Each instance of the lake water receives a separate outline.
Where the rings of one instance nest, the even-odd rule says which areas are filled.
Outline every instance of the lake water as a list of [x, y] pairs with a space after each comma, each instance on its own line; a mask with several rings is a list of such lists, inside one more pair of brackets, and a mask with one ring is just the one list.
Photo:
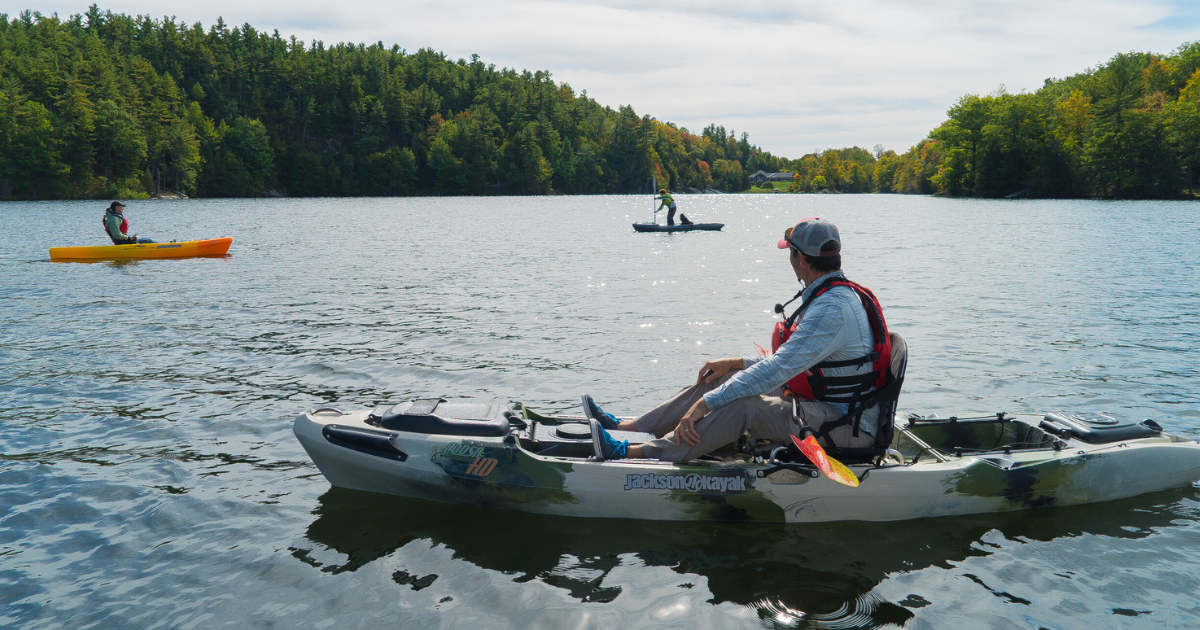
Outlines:
[[773, 326], [772, 308], [799, 288], [775, 240], [798, 218], [820, 214], [840, 226], [847, 275], [875, 289], [891, 327], [908, 339], [911, 359], [900, 408], [920, 413], [1079, 410], [1155, 419], [1176, 434], [1200, 438], [1200, 204], [1182, 202], [984, 201], [892, 196], [682, 196], [679, 207], [692, 219], [727, 223], [721, 233], [634, 234], [629, 223], [649, 217], [652, 202], [643, 197], [160, 201], [129, 203], [132, 232], [160, 240], [235, 236], [228, 258], [83, 264], [48, 262], [50, 246], [104, 244], [101, 202], [0, 204], [7, 232], [0, 261], [0, 626], [30, 628], [388, 627], [421, 628], [810, 627], [1017, 628], [1200, 627], [1200, 493], [1193, 487], [1093, 506], [911, 522], [772, 526], [572, 520], [488, 511], [331, 489], [291, 435], [297, 413], [330, 403], [353, 408], [428, 396], [523, 401], [536, 410], [578, 412], [578, 395], [587, 391], [615, 414], [635, 415], [690, 381], [705, 357], [751, 355]]

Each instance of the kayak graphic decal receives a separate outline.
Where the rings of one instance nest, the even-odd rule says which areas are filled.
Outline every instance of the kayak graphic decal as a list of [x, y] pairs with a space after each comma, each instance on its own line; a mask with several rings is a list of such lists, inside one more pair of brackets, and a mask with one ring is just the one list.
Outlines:
[[446, 496], [461, 492], [469, 492], [470, 504], [511, 509], [528, 509], [532, 505], [576, 504], [581, 502], [572, 492], [566, 489], [566, 478], [573, 468], [569, 462], [550, 462], [531, 457], [520, 449], [506, 449], [502, 444], [471, 440], [463, 442], [451, 442], [436, 446], [429, 459], [448, 476], [436, 500], [445, 500]]
[[498, 463], [498, 460], [491, 458], [477, 457], [466, 470], [464, 474], [473, 476], [484, 477], [488, 476]]
[[443, 460], [448, 459], [467, 462], [471, 462], [476, 460], [484, 455], [484, 448], [481, 446], [462, 443], [449, 443], [444, 446], [434, 455], [435, 461], [439, 459]]
[[692, 492], [710, 492], [729, 493], [746, 491], [746, 479], [745, 475], [731, 476], [714, 476], [694, 474], [684, 475], [664, 475], [652, 474], [628, 474], [624, 490], [653, 489], [686, 490]]
[[445, 472], [454, 476], [465, 476], [475, 478], [486, 477], [491, 474], [499, 462], [496, 458], [487, 456], [487, 450], [483, 445], [454, 442], [446, 444], [433, 453], [431, 459], [434, 464], [440, 466]]

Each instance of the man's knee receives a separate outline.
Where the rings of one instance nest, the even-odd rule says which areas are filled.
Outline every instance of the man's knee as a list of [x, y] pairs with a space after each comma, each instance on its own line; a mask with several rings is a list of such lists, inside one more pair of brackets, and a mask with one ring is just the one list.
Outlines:
[[685, 444], [677, 444], [669, 437], [664, 437], [647, 442], [641, 445], [641, 451], [645, 458], [676, 463], [687, 461], [689, 452], [691, 448]]

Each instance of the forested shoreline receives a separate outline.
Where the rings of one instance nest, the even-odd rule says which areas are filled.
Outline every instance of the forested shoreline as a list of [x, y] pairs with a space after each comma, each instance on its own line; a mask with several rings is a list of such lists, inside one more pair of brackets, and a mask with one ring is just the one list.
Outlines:
[[229, 29], [220, 19], [212, 27], [103, 12], [93, 5], [87, 13], [62, 20], [25, 11], [13, 20], [0, 14], [0, 168], [0, 198], [123, 197], [153, 194], [164, 188], [203, 197], [256, 196], [269, 189], [293, 196], [544, 194], [648, 192], [652, 176], [673, 189], [715, 187], [732, 192], [748, 188], [747, 172], [783, 169], [785, 163], [714, 124], [698, 135], [635, 112], [630, 105], [612, 109], [551, 79], [550, 73], [498, 69], [478, 59], [453, 61], [429, 49], [410, 54], [396, 46], [306, 43], [244, 26]]
[[1043, 198], [1171, 198], [1194, 197], [1195, 177], [1200, 174], [1200, 41], [1180, 46], [1173, 54], [1161, 56], [1149, 53], [1118, 54], [1103, 66], [1063, 79], [1047, 79], [1043, 87], [1032, 93], [1009, 94], [1001, 90], [989, 96], [966, 95], [947, 111], [950, 118], [901, 158], [927, 165], [919, 184], [900, 191], [923, 187], [924, 191], [953, 196], [999, 197], [1014, 194]]
[[1043, 87], [1032, 93], [1010, 94], [1002, 89], [988, 96], [965, 95], [948, 110], [948, 119], [902, 156], [877, 146], [873, 153], [858, 147], [824, 151], [790, 163], [796, 174], [791, 191], [888, 192], [993, 198], [1011, 196], [1046, 198], [1195, 198], [1196, 175], [1200, 175], [1200, 41], [1180, 46], [1173, 54], [1162, 56], [1146, 53], [1117, 54], [1108, 63], [1064, 79], [1047, 79]]
[[648, 191], [652, 176], [673, 190], [714, 188], [729, 192], [748, 190], [754, 171], [795, 172], [791, 192], [887, 192], [994, 197], [1018, 193], [1036, 197], [1177, 198], [1189, 193], [1200, 147], [1200, 43], [1185, 44], [1170, 55], [1126, 53], [1097, 68], [1046, 85], [1034, 93], [965, 96], [948, 111], [949, 119], [907, 152], [836, 148], [792, 160], [769, 153], [715, 123], [697, 134], [623, 106], [614, 109], [551, 79], [550, 73], [497, 69], [475, 57], [455, 61], [427, 48], [410, 54], [397, 46], [311, 43], [217, 22], [209, 26], [103, 12], [94, 5], [85, 13], [62, 19], [25, 10], [14, 19], [0, 13], [0, 199], [137, 198], [173, 191], [204, 197], [261, 196], [266, 190], [289, 196], [347, 196], [619, 193]]

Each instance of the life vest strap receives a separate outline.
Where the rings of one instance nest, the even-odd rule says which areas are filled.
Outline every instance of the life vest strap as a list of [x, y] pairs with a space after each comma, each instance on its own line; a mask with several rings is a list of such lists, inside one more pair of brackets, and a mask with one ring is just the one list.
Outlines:
[[873, 363], [879, 359], [879, 352], [872, 352], [857, 358], [848, 360], [830, 361], [824, 361], [814, 366], [813, 369], [822, 369], [859, 366], [869, 363]]
[[875, 371], [862, 374], [843, 376], [826, 376], [819, 374], [812, 374], [808, 380], [815, 399], [831, 402], [849, 402], [853, 398], [860, 398], [872, 390], [878, 381], [879, 373]]
[[814, 389], [821, 386], [828, 388], [863, 388], [868, 389], [874, 386], [878, 375], [875, 371], [862, 374], [845, 376], [832, 376], [814, 375], [810, 378], [810, 382], [814, 382]]

